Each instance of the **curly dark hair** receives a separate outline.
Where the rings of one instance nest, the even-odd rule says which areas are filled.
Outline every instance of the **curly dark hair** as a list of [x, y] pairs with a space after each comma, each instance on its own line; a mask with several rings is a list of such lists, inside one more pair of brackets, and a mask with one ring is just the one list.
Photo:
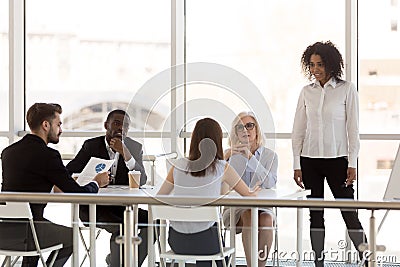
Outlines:
[[301, 62], [302, 70], [304, 74], [308, 79], [312, 80], [312, 75], [310, 71], [310, 60], [311, 56], [315, 54], [320, 56], [325, 66], [325, 71], [329, 74], [336, 79], [340, 80], [343, 73], [344, 64], [343, 61], [342, 56], [334, 44], [330, 40], [325, 42], [317, 42], [312, 45], [308, 46], [304, 52], [301, 58]]

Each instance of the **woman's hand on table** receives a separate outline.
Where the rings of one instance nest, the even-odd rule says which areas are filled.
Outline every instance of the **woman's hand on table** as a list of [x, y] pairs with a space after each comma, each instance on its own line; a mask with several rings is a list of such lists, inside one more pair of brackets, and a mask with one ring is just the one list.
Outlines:
[[293, 179], [294, 179], [297, 185], [303, 189], [304, 189], [304, 186], [302, 176], [302, 171], [299, 169], [295, 170], [294, 171], [294, 175]]

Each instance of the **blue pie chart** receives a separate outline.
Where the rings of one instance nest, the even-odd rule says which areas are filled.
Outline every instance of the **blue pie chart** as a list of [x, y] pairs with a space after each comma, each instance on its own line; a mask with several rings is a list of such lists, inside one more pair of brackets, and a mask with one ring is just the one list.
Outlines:
[[97, 164], [95, 167], [95, 169], [96, 173], [98, 173], [104, 170], [106, 166], [104, 163], [99, 163], [101, 164]]

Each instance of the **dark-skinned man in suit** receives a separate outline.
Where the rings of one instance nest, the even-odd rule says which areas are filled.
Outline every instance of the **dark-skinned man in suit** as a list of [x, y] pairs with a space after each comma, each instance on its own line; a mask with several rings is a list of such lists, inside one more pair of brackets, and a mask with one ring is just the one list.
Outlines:
[[[142, 145], [136, 141], [126, 136], [131, 122], [129, 115], [123, 110], [116, 109], [110, 112], [104, 124], [106, 132], [105, 136], [100, 136], [86, 140], [74, 159], [69, 162], [66, 167], [70, 172], [70, 174], [81, 172], [91, 157], [95, 157], [105, 159], [114, 159], [114, 163], [111, 168], [110, 173], [110, 184], [121, 185], [129, 185], [128, 174], [129, 171], [134, 170], [141, 172], [140, 184], [142, 185], [146, 183], [147, 178], [143, 164], [142, 158], [143, 154]], [[112, 234], [110, 241], [110, 249], [111, 253], [106, 257], [106, 261], [109, 266], [115, 267], [121, 265], [120, 253], [120, 249], [119, 245], [115, 243], [115, 238], [120, 235], [120, 229], [119, 224], [123, 224], [123, 218], [124, 206], [101, 206], [97, 205], [97, 226], [106, 230]], [[138, 209], [138, 217], [140, 231], [139, 236], [143, 240], [139, 246], [138, 254], [139, 266], [143, 263], [147, 255], [147, 228], [148, 214], [146, 210]], [[82, 207], [80, 210], [80, 217], [83, 222], [88, 222], [88, 207]]]

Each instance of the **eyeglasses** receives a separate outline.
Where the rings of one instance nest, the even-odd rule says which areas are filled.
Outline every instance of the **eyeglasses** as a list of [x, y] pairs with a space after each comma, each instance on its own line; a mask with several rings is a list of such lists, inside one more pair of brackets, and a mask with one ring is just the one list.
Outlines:
[[250, 130], [254, 129], [255, 125], [255, 123], [250, 122], [248, 123], [247, 123], [243, 125], [244, 124], [239, 124], [235, 126], [236, 131], [244, 131], [244, 128], [246, 128], [246, 130]]

